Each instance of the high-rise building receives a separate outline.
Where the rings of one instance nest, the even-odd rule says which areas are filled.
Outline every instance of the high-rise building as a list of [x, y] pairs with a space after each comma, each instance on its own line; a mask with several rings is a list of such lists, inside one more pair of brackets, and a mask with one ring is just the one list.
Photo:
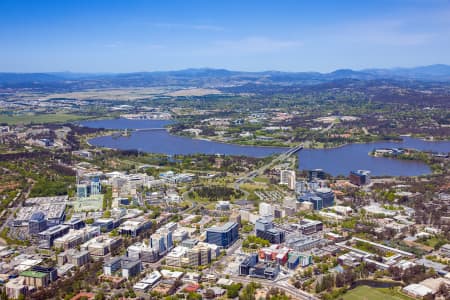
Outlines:
[[231, 245], [238, 239], [238, 224], [234, 222], [229, 222], [221, 226], [215, 226], [207, 229], [206, 234], [206, 242], [217, 245], [224, 248], [228, 248]]
[[84, 183], [79, 183], [81, 184], [77, 184], [77, 197], [80, 198], [85, 198], [89, 196], [88, 185]]
[[101, 194], [101, 183], [99, 178], [97, 177], [91, 177], [93, 178], [83, 180], [78, 182], [77, 180], [77, 197], [80, 198], [84, 198]]
[[296, 175], [295, 171], [291, 170], [281, 170], [280, 175], [280, 184], [285, 185], [287, 185], [289, 189], [294, 190], [295, 190], [296, 184]]
[[94, 177], [91, 179], [90, 186], [90, 195], [99, 195], [101, 192], [101, 186], [100, 179], [98, 177]]
[[173, 237], [172, 239], [173, 232], [165, 228], [161, 228], [155, 233], [151, 236], [150, 241], [150, 246], [153, 248], [158, 249], [160, 255], [163, 255], [173, 248]]

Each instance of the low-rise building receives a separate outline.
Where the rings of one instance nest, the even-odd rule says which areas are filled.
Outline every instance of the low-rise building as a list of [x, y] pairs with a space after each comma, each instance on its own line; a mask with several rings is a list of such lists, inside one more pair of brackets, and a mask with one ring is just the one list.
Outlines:
[[127, 259], [123, 259], [122, 262], [122, 277], [127, 278], [127, 279], [133, 277], [137, 276], [142, 270], [142, 264], [140, 260]]
[[440, 252], [442, 256], [446, 257], [450, 257], [450, 244], [446, 244], [444, 245], [440, 248]]
[[311, 249], [315, 247], [316, 247], [322, 243], [322, 239], [318, 238], [311, 237], [297, 236], [292, 236], [294, 237], [289, 237], [286, 242], [286, 245], [290, 248], [291, 248], [295, 251], [299, 252], [303, 252]]
[[29, 287], [28, 286], [24, 284], [24, 279], [23, 277], [20, 277], [12, 279], [6, 283], [5, 287], [6, 295], [7, 295], [9, 299], [17, 299], [22, 295], [26, 296], [27, 295], [29, 291]]
[[79, 251], [74, 249], [71, 249], [66, 251], [59, 254], [58, 253], [57, 260], [59, 265], [63, 265], [67, 263], [71, 264], [77, 267], [80, 267], [88, 263], [90, 259], [90, 254], [88, 251], [84, 250]]
[[36, 288], [45, 287], [46, 287], [51, 283], [49, 274], [42, 272], [34, 271], [28, 270], [30, 271], [25, 271], [19, 274], [24, 278], [24, 281], [25, 285], [32, 286]]
[[122, 238], [118, 237], [111, 237], [99, 236], [88, 241], [80, 246], [80, 249], [89, 251], [90, 255], [94, 257], [102, 257], [114, 251], [120, 247], [122, 243]]
[[41, 232], [38, 234], [40, 241], [40, 247], [45, 248], [51, 248], [53, 246], [55, 239], [56, 239], [63, 236], [69, 232], [70, 227], [66, 225], [56, 225], [46, 230]]
[[138, 217], [140, 218], [136, 218], [125, 221], [124, 223], [119, 226], [119, 233], [122, 235], [126, 235], [134, 237], [138, 236], [140, 233], [150, 228], [152, 224], [150, 220], [148, 220], [143, 217]]
[[79, 245], [91, 239], [100, 235], [100, 229], [97, 227], [93, 227], [89, 226], [89, 227], [82, 228], [78, 230], [71, 230], [65, 235], [54, 240], [54, 247], [61, 249], [66, 250], [77, 247]]
[[319, 232], [323, 230], [323, 224], [321, 221], [306, 219], [306, 218], [302, 220], [301, 219], [299, 229], [301, 233], [305, 235], [310, 235]]
[[120, 270], [122, 261], [122, 258], [120, 257], [113, 257], [104, 262], [103, 269], [103, 273], [108, 276], [113, 276], [116, 272]]
[[127, 248], [127, 256], [134, 259], [139, 259], [143, 262], [150, 263], [156, 262], [160, 257], [158, 250], [159, 249], [153, 248], [149, 245], [149, 244], [144, 241], [142, 243], [138, 242], [132, 245]]
[[215, 244], [224, 248], [227, 248], [233, 244], [238, 238], [238, 224], [233, 222], [229, 222], [221, 226], [217, 226], [211, 227], [206, 230], [206, 242], [208, 243]]

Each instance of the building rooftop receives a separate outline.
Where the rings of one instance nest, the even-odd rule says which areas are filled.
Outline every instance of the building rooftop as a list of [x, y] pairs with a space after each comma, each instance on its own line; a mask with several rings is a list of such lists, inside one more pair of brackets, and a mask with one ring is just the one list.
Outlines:
[[42, 278], [46, 276], [47, 274], [42, 272], [27, 270], [28, 271], [21, 272], [20, 275], [21, 276], [37, 278]]
[[50, 228], [38, 234], [41, 235], [48, 235], [53, 234], [57, 232], [62, 230], [69, 229], [69, 226], [65, 225], [57, 225], [55, 226]]
[[432, 290], [429, 288], [420, 284], [411, 284], [407, 286], [402, 289], [409, 293], [410, 293], [417, 296], [423, 297], [427, 295], [432, 293]]
[[167, 256], [174, 257], [180, 257], [184, 255], [188, 250], [188, 248], [186, 247], [180, 246], [176, 246], [172, 251], [167, 254]]
[[214, 226], [207, 229], [207, 231], [222, 232], [226, 232], [230, 230], [232, 228], [238, 224], [234, 222], [228, 222], [220, 226]]
[[130, 260], [128, 259], [127, 261], [126, 259], [122, 265], [122, 269], [128, 269], [132, 268], [137, 265], [141, 263], [141, 261], [139, 260]]

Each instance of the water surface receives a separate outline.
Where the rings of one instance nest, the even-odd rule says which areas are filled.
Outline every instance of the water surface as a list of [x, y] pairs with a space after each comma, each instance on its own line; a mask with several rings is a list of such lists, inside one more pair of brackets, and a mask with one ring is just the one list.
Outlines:
[[[402, 142], [379, 142], [360, 144], [352, 144], [330, 149], [304, 149], [299, 152], [299, 169], [309, 169], [320, 168], [333, 175], [347, 175], [351, 170], [364, 169], [370, 170], [374, 176], [388, 175], [393, 176], [416, 176], [430, 173], [430, 168], [422, 162], [372, 157], [367, 154], [375, 148], [390, 147], [397, 147], [414, 148], [420, 150], [429, 150], [439, 152], [450, 152], [450, 141], [431, 142], [409, 137], [405, 137]], [[243, 155], [255, 157], [264, 157], [276, 153], [284, 152], [287, 148], [271, 147], [243, 146], [189, 138], [171, 135], [165, 130], [153, 130], [132, 132], [130, 136], [115, 137], [111, 136], [104, 136], [91, 139], [90, 144], [97, 146], [126, 150], [135, 149], [140, 151], [169, 154], [190, 154], [199, 153], [212, 154]], [[172, 122], [170, 121], [146, 120], [131, 120], [117, 119], [115, 120], [106, 120], [79, 122], [84, 126], [99, 128], [122, 129], [160, 128]]]

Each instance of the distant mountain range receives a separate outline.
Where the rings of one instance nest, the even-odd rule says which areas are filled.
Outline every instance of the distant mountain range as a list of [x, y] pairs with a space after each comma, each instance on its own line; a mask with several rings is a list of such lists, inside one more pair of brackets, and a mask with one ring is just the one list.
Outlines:
[[232, 71], [224, 69], [211, 69], [207, 68], [172, 71], [139, 72], [131, 73], [77, 73], [65, 72], [43, 73], [0, 73], [0, 88], [30, 88], [53, 89], [70, 89], [128, 87], [160, 86], [164, 85], [179, 86], [215, 87], [237, 86], [248, 84], [301, 85], [313, 85], [332, 81], [349, 79], [362, 81], [375, 80], [417, 81], [428, 82], [450, 82], [450, 66], [441, 64], [409, 68], [377, 69], [352, 70], [348, 69], [340, 69], [329, 73], [309, 72], [287, 72], [275, 71], [253, 72]]

